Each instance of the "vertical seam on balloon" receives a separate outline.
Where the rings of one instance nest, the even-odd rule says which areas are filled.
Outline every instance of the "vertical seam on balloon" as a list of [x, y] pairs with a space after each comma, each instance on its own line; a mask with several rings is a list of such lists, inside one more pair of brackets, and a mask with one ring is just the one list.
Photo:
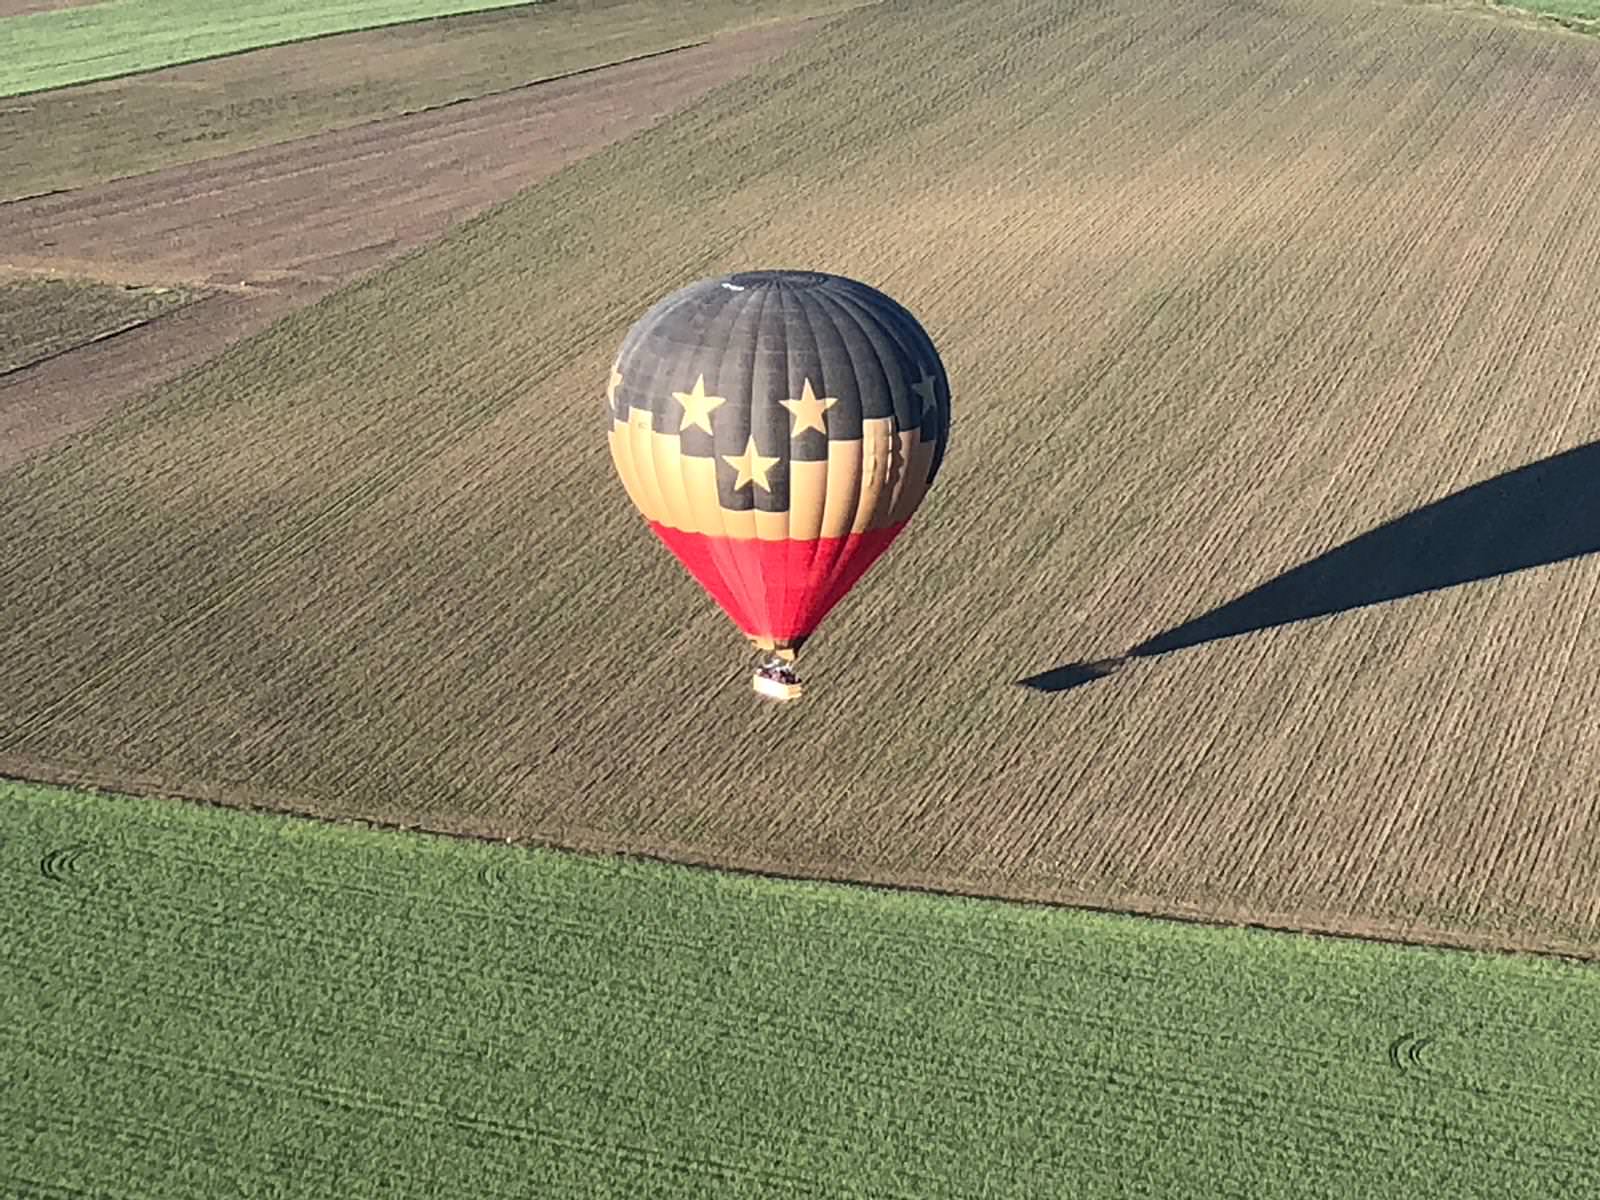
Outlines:
[[[859, 551], [861, 542], [852, 543], [850, 538], [858, 536], [848, 531], [829, 567], [825, 584], [818, 599], [823, 607], [818, 620], [843, 597], [832, 595], [848, 575], [854, 551]], [[875, 361], [884, 387], [890, 388], [889, 375], [877, 347], [865, 330], [866, 321], [875, 315], [864, 305], [854, 311], [839, 298], [829, 297], [839, 301], [839, 306], [853, 319], [865, 338]], [[865, 402], [860, 405], [863, 431], [862, 438], [862, 477], [864, 481], [867, 467], [865, 428]], [[857, 359], [847, 340], [841, 336], [840, 341], [844, 345], [853, 369], [858, 368]], [[827, 317], [837, 330], [838, 322], [830, 310]], [[894, 429], [891, 389], [891, 429]], [[860, 370], [855, 370], [859, 379]]]
[[[657, 369], [657, 399], [665, 403], [673, 388], [674, 382], [683, 387], [691, 387], [694, 379], [674, 379], [684, 363], [697, 375], [703, 374], [705, 365], [701, 360], [703, 352], [709, 348], [706, 343], [682, 342], [668, 335], [667, 342], [675, 353], [664, 357]], [[746, 601], [724, 568], [728, 559], [726, 525], [722, 522], [723, 537], [704, 535], [707, 563], [723, 582], [732, 600], [742, 611], [728, 614], [743, 631], [740, 618], [749, 616]], [[662, 316], [680, 310], [700, 297], [685, 295], [679, 302], [664, 309]], [[687, 493], [687, 481], [683, 478], [685, 456], [680, 451], [678, 468], [681, 485]], [[714, 435], [711, 457], [714, 487], [717, 458]], [[687, 545], [694, 545], [698, 537], [693, 531], [683, 530]], [[722, 512], [719, 497], [713, 496], [713, 504], [721, 521]], [[722, 386], [721, 378], [713, 378], [710, 385], [714, 388]], [[722, 603], [712, 594], [712, 601], [720, 608]], [[732, 324], [737, 324], [736, 313]]]
[[[755, 324], [756, 340], [750, 358], [746, 383], [746, 393], [749, 398], [750, 412], [749, 441], [753, 445], [756, 426], [757, 398], [755, 392], [756, 365], [764, 330], [766, 309], [772, 293], [776, 290], [781, 296], [781, 288], [759, 288]], [[758, 591], [761, 603], [758, 611], [767, 624], [763, 634], [777, 640], [777, 627], [773, 617], [765, 572], [758, 572], [750, 582], [753, 597]], [[754, 527], [755, 552], [759, 557], [763, 553], [760, 534], [760, 514], [756, 485], [751, 481], [752, 512]], [[785, 458], [786, 481], [788, 468], [786, 453]]]
[[[721, 535], [713, 543], [713, 560], [729, 591], [735, 595], [748, 624], [759, 629], [761, 615], [748, 581], [737, 545], [739, 539], [733, 538], [720, 498], [720, 485], [717, 485], [716, 508]], [[736, 299], [729, 302], [736, 307], [735, 316], [714, 349], [721, 360], [726, 361], [733, 333], [740, 325], [749, 302], [747, 298], [741, 305]], [[714, 443], [712, 468], [714, 481], [721, 460]], [[728, 385], [732, 380], [718, 381], [724, 391], [734, 391]], [[760, 311], [758, 307], [754, 323], [759, 338]], [[751, 629], [742, 628], [741, 632], [751, 637]], [[745, 395], [750, 396], [747, 380]]]
[[[851, 538], [855, 536], [852, 529], [847, 529], [843, 537], [834, 548], [821, 583], [812, 600], [818, 611], [808, 614], [808, 619], [819, 620], [836, 601], [832, 596], [848, 566], [852, 547]], [[866, 454], [866, 404], [859, 381], [860, 376], [855, 357], [847, 341], [839, 332], [838, 322], [831, 311], [824, 309], [849, 359], [850, 366], [857, 376], [857, 400], [862, 431], [861, 440], [862, 450], [856, 504], [859, 513], [861, 484], [865, 481], [868, 464]], [[882, 382], [888, 383], [885, 375]]]
[[[915, 316], [891, 297], [885, 296], [887, 310], [894, 322], [886, 327], [898, 343], [917, 358], [919, 367], [926, 366], [932, 373], [936, 386], [933, 406], [938, 419], [939, 431], [917, 506], [925, 498], [948, 446], [950, 420], [949, 387], [948, 375], [931, 337]], [[942, 395], [939, 385], [943, 382]]]
[[[756, 600], [735, 544], [737, 540], [732, 536], [720, 498], [720, 485], [717, 490], [716, 509], [721, 535], [714, 544], [718, 549], [713, 555], [718, 570], [731, 592], [736, 595], [747, 620], [756, 630], [741, 630], [748, 636], [760, 636], [760, 626], [764, 616]], [[765, 303], [764, 289], [758, 289], [754, 326], [758, 346]], [[745, 395], [753, 416], [754, 354], [750, 374], [745, 383]], [[725, 335], [719, 352], [726, 358], [729, 340]], [[713, 445], [713, 473], [718, 470], [719, 458]], [[740, 323], [736, 319], [730, 327], [729, 332]], [[752, 505], [754, 501], [754, 487], [752, 483]]]
[[[730, 555], [728, 544], [731, 539], [720, 497], [720, 486], [717, 481], [720, 458], [718, 445], [713, 430], [711, 458], [713, 503], [718, 528], [717, 532], [707, 531], [709, 556], [710, 561], [747, 620], [750, 616], [748, 601], [735, 572], [730, 571]], [[715, 385], [721, 390], [728, 390], [726, 383], [719, 375]], [[715, 426], [714, 418], [710, 423]]]
[[[796, 622], [805, 632], [802, 636], [808, 635], [815, 627], [817, 621], [812, 610], [818, 597], [817, 588], [807, 586], [805, 596], [793, 602], [799, 610]], [[813, 540], [805, 557], [806, 567], [804, 577], [809, 585], [817, 566], [817, 560], [828, 540], [824, 535], [824, 528], [819, 523], [818, 534]], [[832, 459], [831, 449], [832, 437], [824, 417], [825, 436], [824, 455], [823, 518], [826, 518], [828, 496], [831, 492], [829, 470]], [[809, 307], [802, 302], [799, 307], [810, 336], [820, 375], [823, 365], [823, 357], [820, 343]], [[829, 394], [826, 378], [819, 377], [814, 386], [822, 389], [823, 396]], [[791, 374], [787, 369], [788, 346], [785, 342], [786, 378]], [[858, 409], [862, 407], [858, 387], [857, 402]], [[830, 562], [828, 566], [831, 576], [834, 563]]]
[[[843, 297], [827, 296], [826, 300], [834, 303], [851, 318], [865, 340], [875, 362], [884, 387], [889, 396], [891, 415], [891, 429], [897, 440], [899, 432], [898, 421], [894, 409], [894, 382], [869, 328], [869, 323], [883, 333], [888, 333], [888, 340], [898, 345], [891, 332], [885, 330], [876, 313], [869, 309], [862, 312], [855, 312]], [[839, 323], [831, 311], [828, 318], [837, 328]], [[852, 366], [856, 366], [856, 360], [852, 353]], [[893, 449], [898, 449], [898, 440], [893, 443]], [[848, 351], [848, 340], [842, 339]], [[863, 450], [866, 442], [863, 437]]]

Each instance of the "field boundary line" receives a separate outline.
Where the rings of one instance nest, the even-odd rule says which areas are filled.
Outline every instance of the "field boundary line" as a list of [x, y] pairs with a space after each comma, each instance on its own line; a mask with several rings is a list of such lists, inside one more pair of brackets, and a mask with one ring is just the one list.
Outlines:
[[[479, 94], [462, 97], [314, 132], [226, 154], [194, 160], [198, 163], [215, 163], [236, 154], [252, 153], [266, 148], [287, 147], [334, 133], [376, 125], [417, 116], [483, 100], [493, 99], [528, 89], [708, 45], [715, 38], [708, 38], [572, 70]], [[73, 193], [117, 182], [155, 175], [176, 169], [170, 165], [127, 175], [112, 176], [94, 183], [51, 189], [37, 193], [0, 199], [0, 208], [13, 204]]]
[[[831, 13], [762, 22], [691, 41], [540, 77], [504, 87], [353, 122], [224, 154], [198, 159], [188, 163], [160, 167], [124, 175], [115, 175], [93, 182], [61, 188], [51, 188], [41, 192], [0, 198], [0, 207], [74, 193], [123, 181], [158, 175], [164, 172], [193, 166], [199, 163], [217, 163], [235, 155], [254, 153], [267, 148], [288, 147], [335, 133], [365, 128], [445, 110], [457, 106], [504, 97], [519, 92], [711, 45], [721, 39], [755, 29], [781, 25], [802, 25], [810, 22], [830, 20], [883, 1], [864, 0], [860, 4]], [[221, 55], [170, 66], [180, 66], [253, 52], [239, 51], [231, 55]], [[166, 67], [128, 75], [151, 73]], [[374, 30], [351, 30], [350, 34]], [[320, 37], [343, 36], [339, 34], [327, 34]], [[503, 8], [482, 11], [508, 11]], [[374, 29], [391, 28], [395, 26], [379, 26]], [[549, 0], [536, 0], [541, 5]], [[58, 91], [66, 88], [40, 90]]]
[[519, 3], [478, 8], [399, 21], [390, 21], [268, 42], [253, 46], [167, 62], [157, 66], [117, 72], [72, 83], [7, 92], [1, 98], [8, 99], [126, 79], [166, 69], [231, 58], [261, 50], [308, 43], [346, 35], [416, 25], [462, 17], [481, 16], [486, 14], [544, 7], [552, 0], [524, 0]]
[[1552, 25], [1581, 36], [1591, 37], [1600, 36], [1600, 17], [1586, 17], [1569, 15], [1497, 0], [1410, 0], [1410, 6], [1430, 8], [1447, 13], [1506, 18], [1519, 23], [1521, 28], [1537, 31], [1551, 32]]
[[1513, 944], [1491, 935], [1452, 935], [1431, 924], [1419, 924], [1406, 933], [1386, 925], [1359, 934], [1326, 921], [1259, 918], [1226, 908], [1215, 914], [1200, 913], [1194, 906], [1164, 906], [1152, 897], [1117, 906], [1070, 893], [1057, 894], [1033, 887], [1006, 894], [959, 882], [936, 882], [912, 872], [889, 870], [846, 875], [824, 863], [783, 865], [750, 853], [718, 859], [690, 846], [661, 845], [658, 849], [642, 849], [611, 836], [580, 832], [567, 836], [507, 836], [370, 817], [332, 816], [303, 807], [305, 796], [294, 806], [257, 799], [227, 799], [228, 788], [168, 789], [149, 776], [118, 781], [116, 774], [62, 766], [27, 755], [0, 751], [0, 783], [65, 787], [107, 799], [123, 797], [185, 803], [319, 823], [551, 851], [594, 858], [607, 858], [796, 883], [829, 885], [947, 897], [1039, 909], [1064, 909], [1222, 929], [1239, 929], [1449, 952], [1537, 958], [1590, 966], [1600, 962], [1600, 953], [1580, 951], [1573, 946]]
[[151, 325], [209, 299], [208, 294], [195, 297], [168, 310], [150, 317], [138, 318], [111, 329], [92, 335], [60, 349], [46, 353], [14, 367], [0, 368], [0, 385], [23, 373], [96, 344], [107, 341], [138, 329]]
[[281, 279], [233, 284], [212, 282], [195, 272], [186, 276], [178, 272], [130, 270], [111, 262], [77, 258], [58, 258], [53, 261], [60, 265], [27, 265], [27, 260], [0, 261], [0, 283], [36, 280], [99, 284], [131, 289], [141, 289], [153, 287], [186, 288], [209, 294], [257, 295], [275, 290], [275, 284], [283, 282], [298, 284], [317, 280], [289, 272], [281, 272]]
[[153, 317], [136, 319], [114, 328], [90, 336], [65, 347], [45, 354], [13, 367], [0, 368], [0, 382], [44, 364], [73, 353], [88, 346], [111, 339], [153, 323], [170, 314], [163, 313]]

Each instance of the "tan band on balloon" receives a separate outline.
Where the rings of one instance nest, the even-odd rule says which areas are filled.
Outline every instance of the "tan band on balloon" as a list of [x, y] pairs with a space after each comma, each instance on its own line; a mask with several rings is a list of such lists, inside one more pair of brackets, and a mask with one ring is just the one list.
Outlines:
[[832, 467], [829, 461], [790, 461], [789, 468], [789, 493], [788, 536], [796, 540], [812, 540], [822, 535]]
[[652, 415], [646, 410], [631, 409], [626, 435], [636, 482], [649, 504], [647, 515], [651, 520], [662, 520], [666, 513], [667, 505], [657, 477], [652, 442], [655, 436], [652, 429]]
[[693, 531], [693, 517], [683, 469], [680, 438], [673, 436], [667, 436], [651, 431], [648, 443], [654, 474], [663, 503], [660, 521], [677, 528]]
[[658, 519], [650, 497], [641, 486], [634, 464], [629, 429], [627, 422], [614, 420], [608, 435], [608, 442], [614, 466], [632, 503], [649, 522]]
[[936, 441], [922, 442], [919, 429], [900, 434], [905, 464], [894, 489], [886, 524], [893, 525], [909, 519], [925, 496], [936, 447]]
[[790, 461], [788, 512], [727, 509], [720, 506], [715, 459], [682, 455], [679, 435], [654, 432], [650, 412], [634, 408], [627, 422], [613, 421], [608, 440], [613, 463], [631, 501], [647, 520], [703, 535], [773, 541], [844, 536], [896, 524], [909, 518], [924, 497], [937, 443], [921, 441], [919, 429], [896, 431], [892, 417], [865, 421], [862, 439], [829, 441], [827, 461]]
[[679, 461], [688, 508], [679, 521], [670, 522], [677, 528], [712, 536], [722, 536], [724, 532], [723, 512], [719, 500], [716, 462], [710, 458], [680, 455]]

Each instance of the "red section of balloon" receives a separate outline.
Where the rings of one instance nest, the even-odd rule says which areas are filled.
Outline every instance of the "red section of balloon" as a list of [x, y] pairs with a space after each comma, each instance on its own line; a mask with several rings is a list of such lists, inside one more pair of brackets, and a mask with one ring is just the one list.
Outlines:
[[843, 537], [773, 541], [734, 538], [684, 532], [653, 522], [650, 527], [747, 636], [783, 645], [798, 642], [811, 633], [833, 607], [895, 539], [907, 523], [903, 521], [890, 526]]

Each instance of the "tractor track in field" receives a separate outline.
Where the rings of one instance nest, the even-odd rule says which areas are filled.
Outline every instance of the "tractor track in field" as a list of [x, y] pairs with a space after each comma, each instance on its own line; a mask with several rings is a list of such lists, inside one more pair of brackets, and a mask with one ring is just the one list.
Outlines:
[[79, 865], [84, 856], [93, 854], [95, 847], [89, 844], [76, 844], [51, 850], [40, 859], [40, 873], [44, 879], [54, 882], [68, 882], [79, 873]]

